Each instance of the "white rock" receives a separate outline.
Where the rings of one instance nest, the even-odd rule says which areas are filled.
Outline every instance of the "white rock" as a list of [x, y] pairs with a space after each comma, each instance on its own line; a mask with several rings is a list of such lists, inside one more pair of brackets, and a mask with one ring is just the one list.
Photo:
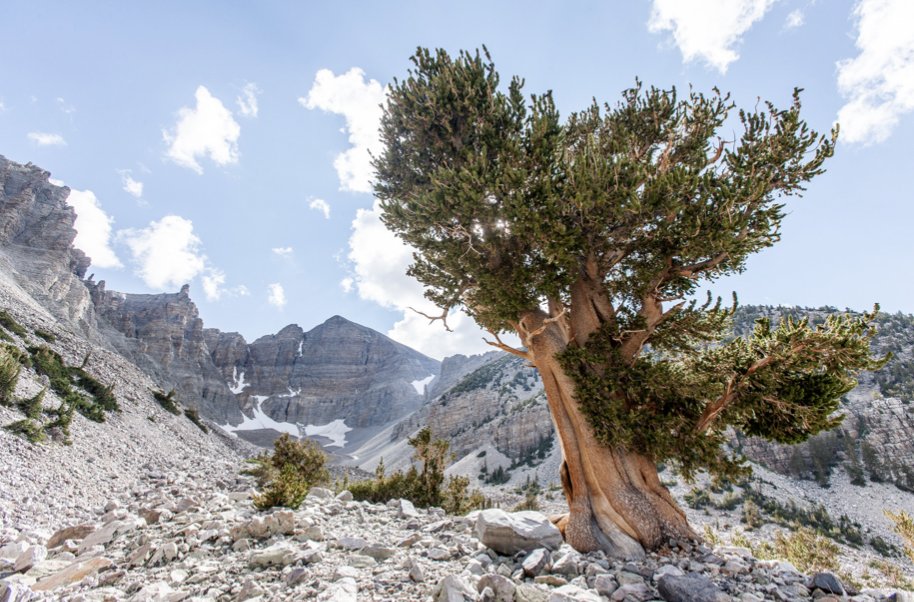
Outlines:
[[22, 552], [16, 560], [13, 569], [16, 572], [23, 572], [27, 571], [47, 558], [48, 552], [44, 546], [40, 545], [32, 545]]
[[567, 584], [559, 587], [554, 590], [548, 598], [548, 602], [602, 602], [601, 596], [596, 593], [571, 584]]
[[466, 580], [456, 575], [449, 575], [442, 580], [437, 586], [433, 595], [435, 602], [468, 602], [475, 601], [478, 597], [475, 591]]
[[398, 505], [398, 515], [402, 518], [418, 518], [420, 515], [411, 501], [404, 499], [399, 499], [397, 503]]
[[503, 555], [512, 555], [520, 551], [528, 551], [541, 547], [556, 549], [561, 545], [563, 540], [560, 532], [542, 513], [531, 511], [508, 513], [500, 509], [490, 509], [479, 512], [475, 528], [478, 539], [488, 547]]
[[0, 559], [7, 560], [10, 562], [15, 562], [22, 553], [29, 547], [27, 542], [23, 541], [15, 541], [7, 544], [0, 549]]
[[306, 497], [306, 499], [311, 501], [318, 500], [327, 500], [335, 498], [334, 494], [331, 490], [321, 487], [312, 487]]
[[298, 549], [293, 544], [283, 541], [262, 550], [255, 552], [251, 557], [251, 564], [258, 566], [267, 566], [276, 565], [285, 566], [294, 562], [298, 553]]
[[345, 577], [331, 584], [323, 591], [318, 595], [317, 600], [321, 602], [357, 602], [358, 587], [355, 579], [349, 577]]

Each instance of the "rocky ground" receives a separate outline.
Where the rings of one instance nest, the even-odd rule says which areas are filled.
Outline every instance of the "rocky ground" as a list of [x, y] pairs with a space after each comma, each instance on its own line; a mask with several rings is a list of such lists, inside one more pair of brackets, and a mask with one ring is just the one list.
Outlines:
[[417, 509], [403, 500], [380, 504], [352, 501], [349, 493], [314, 488], [299, 510], [255, 511], [250, 480], [225, 474], [216, 489], [188, 473], [166, 475], [150, 471], [124, 501], [112, 500], [94, 509], [94, 516], [54, 532], [41, 528], [18, 531], [7, 527], [0, 536], [0, 600], [144, 601], [213, 600], [449, 600], [515, 600], [519, 602], [557, 602], [569, 600], [666, 601], [857, 600], [912, 600], [907, 594], [884, 590], [848, 591], [833, 574], [802, 575], [788, 562], [757, 560], [744, 548], [684, 544], [637, 560], [609, 560], [601, 554], [580, 555], [563, 544], [551, 524], [538, 513], [509, 514], [497, 509], [462, 517], [446, 516], [443, 511]]

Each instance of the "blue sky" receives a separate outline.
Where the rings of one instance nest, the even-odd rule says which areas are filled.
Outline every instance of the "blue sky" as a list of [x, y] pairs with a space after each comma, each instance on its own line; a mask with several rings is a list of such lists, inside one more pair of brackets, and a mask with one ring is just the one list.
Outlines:
[[888, 311], [914, 312], [911, 230], [914, 219], [909, 180], [914, 164], [914, 37], [914, 4], [907, 0], [645, 0], [634, 2], [257, 2], [7, 2], [0, 9], [0, 155], [41, 166], [74, 190], [69, 199], [78, 212], [79, 245], [93, 257], [95, 278], [125, 292], [176, 291], [187, 281], [207, 326], [240, 332], [250, 340], [294, 322], [307, 329], [338, 313], [436, 356], [486, 350], [469, 321], [452, 318], [457, 332], [449, 335], [405, 308], [422, 303], [420, 289], [402, 274], [410, 254], [379, 225], [369, 189], [368, 150], [377, 147], [376, 123], [386, 84], [405, 74], [416, 46], [442, 47], [451, 52], [487, 44], [502, 76], [522, 75], [529, 93], [552, 89], [562, 114], [585, 107], [593, 97], [614, 103], [637, 76], [649, 84], [730, 91], [739, 106], [753, 107], [759, 97], [785, 106], [794, 86], [804, 87], [804, 114], [814, 128], [825, 132], [840, 115], [843, 136], [827, 173], [813, 182], [805, 198], [790, 200], [781, 243], [750, 260], [746, 273], [714, 284], [712, 291], [727, 296], [736, 289], [742, 302], [867, 308], [877, 301]]

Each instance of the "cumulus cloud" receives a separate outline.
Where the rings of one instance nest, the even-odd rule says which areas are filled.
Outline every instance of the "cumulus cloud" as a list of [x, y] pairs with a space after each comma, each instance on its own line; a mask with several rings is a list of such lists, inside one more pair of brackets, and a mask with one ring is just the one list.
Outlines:
[[83, 251], [91, 260], [93, 266], [101, 268], [118, 268], [123, 266], [111, 246], [113, 219], [103, 210], [95, 194], [90, 190], [79, 190], [71, 189], [66, 202], [74, 209], [76, 216], [74, 227], [77, 233], [74, 243], [75, 247]]
[[236, 102], [239, 108], [239, 112], [242, 116], [250, 118], [256, 118], [259, 112], [258, 97], [261, 91], [255, 83], [246, 83], [242, 90], [242, 94], [236, 97]]
[[854, 9], [857, 31], [856, 45], [859, 51], [857, 57], [838, 62], [838, 88], [848, 101], [837, 113], [843, 139], [848, 142], [869, 144], [881, 142], [888, 138], [903, 115], [914, 110], [914, 27], [914, 3], [909, 0], [859, 0]]
[[724, 75], [730, 64], [740, 58], [735, 48], [752, 25], [763, 17], [776, 0], [654, 0], [647, 28], [653, 33], [671, 32], [673, 41], [679, 49], [686, 63], [700, 59]]
[[283, 286], [279, 283], [272, 283], [268, 285], [268, 296], [267, 300], [269, 304], [281, 309], [285, 306], [287, 302]]
[[43, 132], [29, 132], [26, 137], [39, 146], [66, 146], [66, 141], [60, 134]]
[[354, 68], [339, 76], [326, 69], [319, 70], [307, 96], [298, 98], [299, 103], [307, 109], [317, 109], [345, 116], [345, 130], [348, 134], [351, 147], [337, 156], [334, 162], [342, 190], [357, 192], [371, 192], [372, 169], [370, 153], [380, 151], [378, 128], [382, 113], [381, 105], [386, 99], [386, 89], [376, 80], [367, 80], [362, 69]]
[[249, 295], [249, 291], [247, 287], [243, 285], [232, 287], [225, 287], [226, 278], [226, 274], [218, 268], [208, 267], [201, 277], [201, 281], [205, 296], [208, 301], [217, 301], [225, 296], [236, 297]]
[[330, 219], [330, 207], [328, 203], [322, 199], [316, 198], [311, 200], [309, 204], [309, 209], [315, 210], [319, 212], [323, 215], [325, 219]]
[[150, 288], [161, 290], [183, 285], [205, 271], [208, 262], [202, 251], [202, 242], [193, 230], [193, 223], [189, 220], [176, 215], [168, 215], [157, 221], [152, 221], [146, 228], [121, 230], [118, 234], [119, 239], [123, 240], [129, 248], [136, 267], [136, 272]]
[[353, 274], [341, 281], [340, 285], [345, 292], [356, 291], [360, 298], [403, 312], [402, 317], [387, 333], [391, 338], [433, 357], [440, 358], [457, 353], [470, 354], [486, 352], [494, 349], [482, 341], [484, 334], [473, 321], [456, 309], [449, 314], [448, 324], [455, 332], [445, 332], [439, 321], [431, 324], [427, 318], [415, 312], [410, 307], [434, 316], [439, 313], [424, 297], [422, 285], [405, 273], [412, 260], [413, 250], [401, 241], [380, 222], [380, 206], [376, 201], [371, 209], [359, 209], [352, 224], [348, 257]]
[[240, 127], [229, 110], [202, 85], [197, 88], [195, 94], [196, 104], [194, 108], [184, 107], [179, 110], [177, 123], [172, 131], [163, 130], [163, 139], [168, 146], [165, 156], [180, 166], [189, 168], [199, 174], [204, 172], [197, 159], [207, 157], [216, 164], [222, 166], [238, 162], [239, 155], [237, 143], [240, 133]]
[[205, 295], [207, 300], [214, 301], [219, 300], [222, 296], [224, 292], [224, 287], [226, 276], [222, 270], [212, 269], [202, 276], [201, 280]]
[[144, 186], [143, 182], [134, 179], [129, 172], [125, 171], [121, 173], [123, 190], [132, 196], [138, 199], [142, 197]]
[[793, 29], [801, 27], [805, 22], [805, 16], [802, 10], [799, 9], [795, 9], [788, 14], [785, 21], [785, 27], [788, 29]]
[[0, 113], [1, 113], [7, 110], [7, 108], [4, 102], [3, 98], [0, 98]]
[[281, 257], [285, 257], [290, 256], [294, 253], [294, 249], [290, 245], [285, 247], [278, 247], [272, 248], [272, 252], [277, 255]]

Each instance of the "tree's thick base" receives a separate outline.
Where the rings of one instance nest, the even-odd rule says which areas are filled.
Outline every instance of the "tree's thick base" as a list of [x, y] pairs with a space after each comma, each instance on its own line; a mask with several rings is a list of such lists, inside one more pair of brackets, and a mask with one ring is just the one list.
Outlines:
[[568, 544], [581, 552], [602, 550], [610, 556], [630, 558], [642, 556], [646, 550], [654, 550], [671, 540], [691, 540], [699, 538], [688, 524], [686, 517], [659, 478], [655, 463], [643, 455], [620, 449], [611, 449], [597, 442], [574, 397], [575, 385], [558, 363], [556, 356], [566, 345], [564, 334], [557, 326], [548, 324], [533, 340], [532, 347], [534, 362], [542, 378], [551, 413], [562, 449], [564, 461], [561, 471], [562, 484], [569, 507], [569, 514], [555, 521]]

